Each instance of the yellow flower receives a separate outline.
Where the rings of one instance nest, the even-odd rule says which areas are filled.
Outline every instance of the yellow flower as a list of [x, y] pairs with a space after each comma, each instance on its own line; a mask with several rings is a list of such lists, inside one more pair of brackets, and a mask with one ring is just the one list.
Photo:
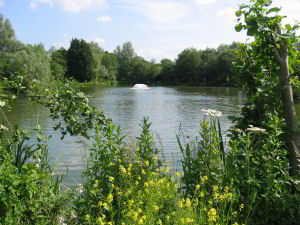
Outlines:
[[109, 210], [108, 204], [107, 203], [103, 203], [103, 205], [101, 205], [105, 208], [103, 209]]
[[144, 163], [147, 168], [149, 165], [149, 161], [147, 159]]
[[244, 204], [241, 204], [240, 207], [240, 209], [243, 209], [244, 208]]
[[217, 185], [213, 185], [213, 191], [216, 192], [218, 191], [218, 186]]
[[217, 213], [215, 208], [211, 208], [208, 212], [207, 214], [208, 218], [208, 221], [211, 222], [216, 222], [216, 217]]
[[224, 191], [226, 193], [230, 192], [229, 191], [229, 187], [227, 186], [225, 186]]
[[156, 224], [161, 225], [163, 224], [161, 220], [162, 219], [159, 219]]
[[160, 210], [158, 209], [160, 208], [156, 205], [153, 205], [153, 209], [156, 211]]
[[185, 219], [186, 223], [193, 223], [195, 221], [193, 219], [187, 218], [186, 217], [186, 221]]
[[109, 182], [114, 182], [115, 178], [111, 176], [108, 178]]
[[128, 200], [128, 205], [129, 207], [133, 205], [134, 204], [134, 200], [133, 199], [129, 199], [131, 200]]
[[176, 176], [179, 176], [177, 177], [181, 176], [181, 173], [180, 172], [176, 172]]
[[113, 200], [113, 196], [110, 192], [110, 194], [108, 194], [107, 199], [108, 203], [111, 203]]
[[191, 201], [188, 197], [185, 202], [185, 206], [189, 208], [190, 206], [191, 208]]
[[145, 175], [146, 173], [144, 169], [143, 170], [142, 168], [141, 173]]
[[199, 190], [200, 189], [200, 185], [198, 183], [196, 186], [196, 190]]
[[139, 219], [138, 224], [143, 224], [145, 222], [141, 219]]
[[178, 204], [179, 207], [182, 208], [184, 207], [183, 201], [181, 199]]
[[122, 174], [126, 174], [126, 170], [121, 164], [119, 168], [119, 169]]
[[203, 191], [199, 193], [199, 197], [204, 197], [204, 192]]
[[239, 225], [236, 221], [233, 225]]

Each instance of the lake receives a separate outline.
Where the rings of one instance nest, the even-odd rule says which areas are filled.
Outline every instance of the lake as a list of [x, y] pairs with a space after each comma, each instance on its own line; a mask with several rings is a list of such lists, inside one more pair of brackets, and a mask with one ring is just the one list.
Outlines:
[[[220, 119], [222, 128], [224, 132], [232, 125], [231, 121], [227, 118], [229, 115], [236, 116], [240, 114], [241, 108], [246, 99], [241, 89], [221, 87], [152, 87], [149, 89], [141, 90], [128, 87], [117, 87], [109, 88], [97, 87], [84, 90], [86, 94], [90, 96], [90, 103], [101, 110], [117, 124], [121, 127], [123, 134], [127, 134], [127, 140], [132, 143], [141, 130], [140, 124], [144, 116], [148, 117], [152, 124], [152, 132], [157, 146], [161, 151], [163, 156], [166, 160], [171, 162], [173, 167], [179, 169], [180, 154], [176, 139], [176, 134], [181, 126], [185, 137], [192, 137], [198, 134], [199, 128], [199, 124], [204, 116], [202, 109], [214, 109], [222, 112], [223, 116]], [[45, 134], [53, 136], [49, 142], [49, 153], [51, 161], [60, 167], [60, 171], [65, 171], [65, 182], [68, 184], [77, 184], [82, 182], [80, 174], [85, 164], [83, 157], [88, 149], [88, 144], [83, 137], [74, 137], [66, 136], [61, 142], [59, 133], [53, 131], [52, 127], [55, 123], [48, 116], [48, 112], [42, 107], [31, 103], [27, 97], [16, 99], [12, 106], [14, 110], [6, 115], [12, 124], [19, 124], [23, 127], [28, 128], [33, 128], [38, 123], [42, 126]]]

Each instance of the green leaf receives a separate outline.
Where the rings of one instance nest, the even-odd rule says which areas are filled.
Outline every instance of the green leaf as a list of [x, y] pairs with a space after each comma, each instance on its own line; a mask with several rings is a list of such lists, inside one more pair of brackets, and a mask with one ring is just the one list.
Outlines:
[[267, 15], [268, 14], [275, 12], [276, 13], [280, 11], [282, 9], [278, 7], [275, 7], [270, 9], [267, 11]]
[[240, 10], [239, 10], [235, 12], [236, 17], [241, 17], [241, 16], [243, 12]]
[[290, 24], [286, 24], [285, 27], [286, 30], [291, 31], [293, 29], [291, 25]]
[[249, 5], [244, 4], [240, 4], [242, 5], [239, 5], [240, 10], [245, 8], [249, 8]]
[[240, 32], [242, 30], [243, 26], [241, 23], [239, 25], [238, 23], [235, 27], [236, 32]]
[[257, 31], [257, 29], [252, 27], [248, 29], [247, 34], [249, 36], [254, 36]]

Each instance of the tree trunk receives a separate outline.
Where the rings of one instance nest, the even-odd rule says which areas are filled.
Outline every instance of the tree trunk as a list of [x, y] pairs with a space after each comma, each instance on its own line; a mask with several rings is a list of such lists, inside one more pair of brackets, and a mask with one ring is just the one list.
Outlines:
[[298, 128], [296, 117], [296, 113], [294, 105], [293, 96], [292, 86], [290, 80], [289, 81], [290, 75], [288, 69], [288, 47], [284, 44], [282, 44], [278, 52], [275, 48], [275, 54], [276, 58], [279, 63], [280, 67], [280, 82], [282, 89], [282, 101], [284, 109], [284, 117], [286, 124], [286, 141], [288, 149], [288, 155], [290, 163], [290, 175], [300, 175], [300, 153], [299, 149], [296, 144], [297, 143], [296, 136]]

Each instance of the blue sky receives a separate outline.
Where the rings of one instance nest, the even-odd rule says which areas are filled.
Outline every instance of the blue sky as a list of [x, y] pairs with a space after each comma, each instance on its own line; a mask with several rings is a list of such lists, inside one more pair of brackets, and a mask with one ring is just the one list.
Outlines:
[[[198, 49], [204, 49], [208, 47], [216, 47], [222, 43], [230, 43], [234, 41], [246, 41], [246, 34], [234, 32], [235, 18], [234, 13], [238, 8], [238, 3], [248, 3], [248, 0], [0, 0], [0, 13], [10, 20], [15, 30], [18, 39], [26, 43], [43, 43], [48, 50], [51, 46], [68, 48], [71, 38], [80, 38], [96, 42], [106, 50], [113, 51], [119, 45], [127, 41], [131, 41], [137, 54], [149, 60], [167, 58], [175, 59], [184, 48], [194, 47]], [[281, 6], [284, 14], [288, 15], [289, 21], [300, 20], [300, 0], [273, 0], [275, 4]]]

